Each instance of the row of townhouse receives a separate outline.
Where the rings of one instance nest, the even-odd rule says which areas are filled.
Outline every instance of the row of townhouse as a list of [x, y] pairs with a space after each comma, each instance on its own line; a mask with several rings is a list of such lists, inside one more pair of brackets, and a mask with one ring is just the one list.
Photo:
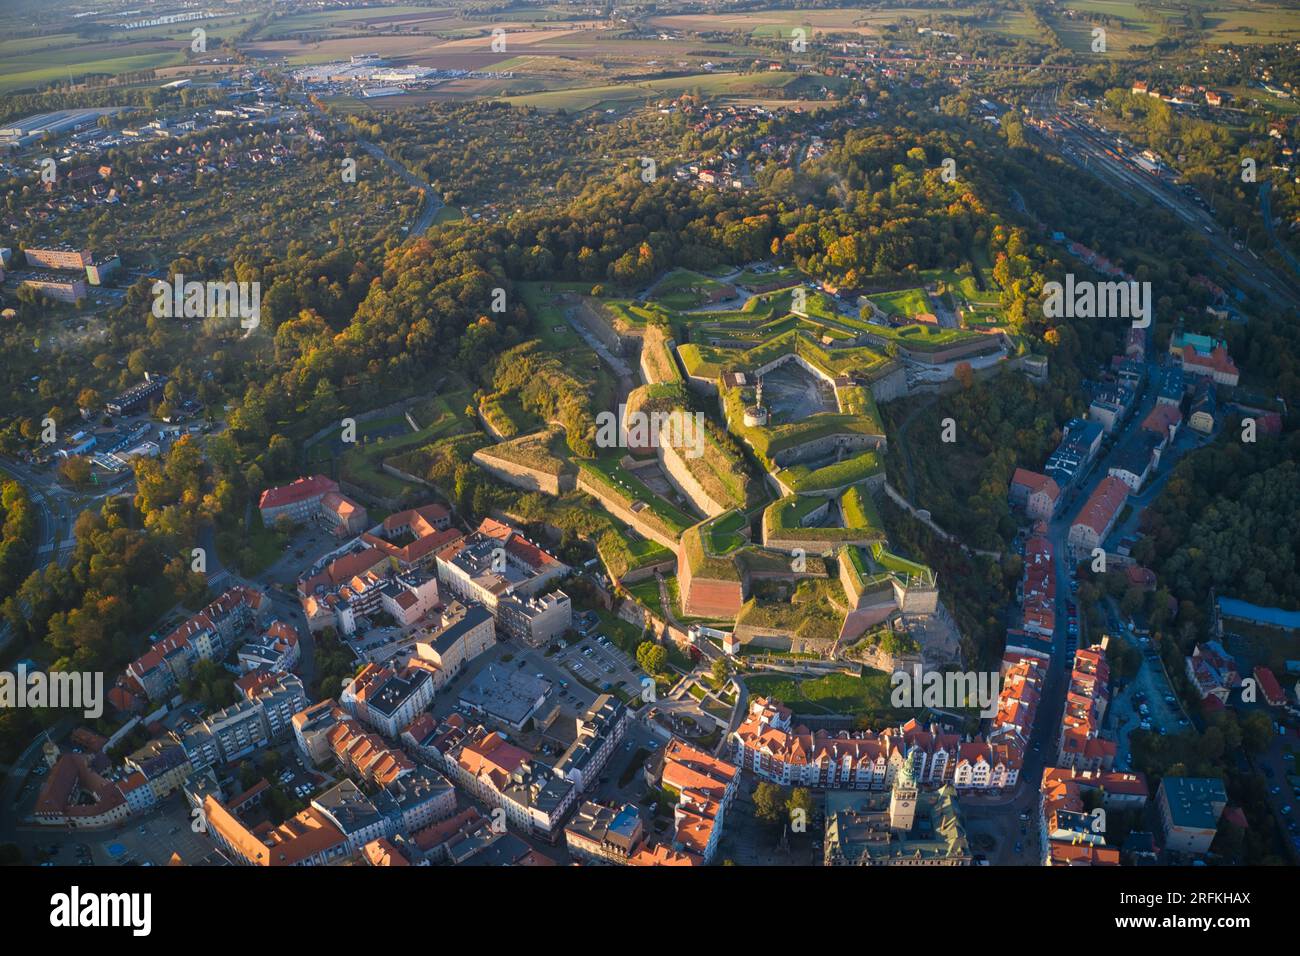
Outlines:
[[[1112, 811], [1143, 810], [1149, 798], [1149, 787], [1144, 774], [1112, 771], [1081, 771], [1076, 768], [1045, 767], [1039, 798], [1039, 841], [1042, 865], [1050, 866], [1119, 865], [1119, 850], [1107, 844], [1107, 835], [1111, 831], [1106, 815]], [[1100, 800], [1090, 800], [1094, 808], [1086, 812], [1084, 798], [1089, 793], [1098, 793]]]
[[661, 789], [678, 795], [674, 813], [674, 834], [671, 846], [649, 847], [649, 857], [639, 860], [640, 865], [668, 865], [674, 862], [676, 854], [685, 854], [700, 864], [712, 863], [723, 832], [726, 814], [739, 788], [741, 768], [674, 737], [663, 749], [657, 782]]
[[234, 646], [236, 637], [250, 626], [260, 626], [269, 610], [270, 602], [262, 593], [250, 587], [236, 586], [226, 591], [213, 602], [156, 643], [144, 654], [129, 664], [126, 670], [127, 683], [139, 686], [151, 701], [168, 697], [199, 661], [223, 659]]
[[959, 773], [953, 780], [958, 789], [1010, 789], [1018, 783], [1047, 676], [1047, 663], [1036, 655], [1007, 651], [1000, 665], [1001, 681], [997, 710], [985, 739], [991, 752], [981, 760], [969, 761], [970, 769], [969, 780]]
[[1076, 651], [1065, 700], [1057, 760], [1060, 767], [1091, 771], [1108, 771], [1112, 768], [1117, 752], [1116, 742], [1101, 737], [1101, 730], [1109, 700], [1109, 666], [1106, 658], [1107, 636], [1098, 645]]
[[358, 854], [366, 844], [378, 839], [409, 838], [418, 831], [451, 817], [456, 811], [456, 792], [444, 776], [432, 768], [416, 766], [412, 770], [367, 794], [350, 779], [345, 779], [312, 800], [312, 806], [326, 816], [347, 838], [349, 853]]
[[1021, 602], [1024, 632], [1051, 640], [1055, 633], [1056, 587], [1054, 548], [1044, 526], [1039, 521], [1035, 528], [1035, 533], [1025, 541], [1024, 565], [1021, 589]]
[[[804, 726], [793, 727], [790, 709], [764, 698], [752, 699], [747, 717], [731, 735], [733, 760], [742, 768], [781, 785], [828, 789], [888, 789], [902, 767], [910, 763], [919, 783], [937, 788], [949, 782], [960, 789], [1001, 789], [1015, 785], [1022, 762], [1022, 749], [1016, 745], [1011, 722], [983, 740], [962, 741], [956, 733], [944, 733], [934, 726], [927, 728], [913, 720], [897, 728], [874, 731], [813, 732]], [[1009, 722], [1025, 718], [1025, 711], [1014, 706], [1000, 704], [999, 713]], [[1013, 679], [1010, 692], [1005, 677], [1002, 696], [1022, 694], [1024, 688]]]

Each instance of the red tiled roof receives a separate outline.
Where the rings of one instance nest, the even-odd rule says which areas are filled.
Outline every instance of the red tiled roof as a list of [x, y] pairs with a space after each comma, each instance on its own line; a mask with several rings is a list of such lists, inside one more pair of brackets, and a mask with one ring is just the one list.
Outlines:
[[259, 500], [259, 510], [287, 505], [331, 492], [336, 492], [340, 489], [336, 482], [323, 475], [317, 475], [298, 479], [289, 485], [270, 488], [264, 491]]
[[1075, 525], [1085, 525], [1099, 535], [1105, 530], [1124, 505], [1129, 489], [1121, 480], [1109, 475], [1102, 479], [1075, 520]]

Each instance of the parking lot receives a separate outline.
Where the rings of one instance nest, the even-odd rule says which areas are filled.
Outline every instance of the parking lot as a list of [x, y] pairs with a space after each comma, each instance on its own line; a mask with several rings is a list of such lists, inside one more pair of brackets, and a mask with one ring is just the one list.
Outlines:
[[629, 694], [638, 695], [641, 690], [641, 674], [635, 662], [620, 649], [602, 635], [595, 633], [563, 648], [551, 658], [556, 664], [562, 666], [581, 681], [596, 687], [620, 687]]
[[167, 865], [175, 851], [187, 865], [215, 864], [222, 862], [211, 839], [203, 832], [194, 832], [191, 809], [182, 794], [175, 793], [143, 818], [133, 818], [127, 823], [113, 830], [79, 831], [56, 830], [42, 831], [27, 829], [19, 831], [18, 841], [32, 857], [52, 866]]

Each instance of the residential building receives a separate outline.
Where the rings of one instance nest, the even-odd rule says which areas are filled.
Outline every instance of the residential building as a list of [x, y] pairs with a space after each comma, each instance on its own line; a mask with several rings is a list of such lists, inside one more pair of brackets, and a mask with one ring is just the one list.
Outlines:
[[251, 754], [272, 742], [269, 725], [261, 708], [255, 702], [244, 700], [231, 705], [207, 717], [203, 722], [192, 727], [182, 737], [182, 745], [196, 770], [203, 770], [215, 764], [229, 763]]
[[1099, 383], [1092, 388], [1091, 400], [1089, 408], [1089, 418], [1101, 424], [1105, 434], [1111, 434], [1133, 407], [1134, 390], [1123, 384]]
[[136, 783], [143, 783], [149, 795], [149, 806], [159, 802], [181, 787], [194, 771], [193, 767], [183, 749], [170, 739], [155, 738], [125, 758], [124, 767], [139, 778]]
[[585, 713], [576, 719], [575, 740], [556, 761], [554, 771], [574, 785], [579, 795], [592, 787], [597, 781], [609, 758], [616, 750], [633, 718], [632, 712], [624, 702], [609, 694], [603, 694], [597, 697]]
[[502, 630], [511, 636], [520, 638], [536, 646], [541, 646], [562, 635], [572, 627], [572, 606], [570, 598], [563, 591], [557, 590], [545, 595], [519, 598], [511, 596], [502, 597], [498, 602], [497, 618]]
[[1026, 539], [1020, 598], [1024, 631], [1050, 640], [1055, 634], [1056, 590], [1054, 548], [1047, 534], [1036, 534]]
[[32, 273], [23, 277], [19, 286], [33, 289], [39, 294], [56, 301], [74, 303], [85, 298], [88, 293], [88, 286], [85, 277], [54, 273]]
[[401, 669], [369, 663], [342, 689], [339, 702], [347, 712], [389, 737], [396, 737], [434, 698], [433, 672], [437, 669], [416, 658]]
[[339, 719], [339, 715], [346, 715], [337, 706], [333, 699], [328, 699], [304, 708], [294, 715], [291, 722], [299, 752], [313, 766], [320, 766], [332, 756], [330, 736]]
[[99, 257], [86, 265], [85, 269], [87, 280], [91, 286], [101, 286], [121, 270], [121, 261], [118, 255], [114, 254], [109, 256]]
[[576, 802], [577, 790], [573, 785], [525, 751], [509, 742], [499, 733], [479, 727], [460, 745], [447, 755], [447, 765], [454, 782], [482, 801], [505, 810], [507, 821], [524, 831], [551, 842], [557, 842], [562, 832], [562, 821]]
[[129, 665], [125, 671], [129, 683], [139, 687], [153, 701], [170, 695], [198, 661], [205, 660], [221, 660], [234, 648], [236, 637], [248, 627], [260, 625], [270, 607], [270, 601], [262, 593], [250, 587], [240, 586], [228, 590], [197, 614], [188, 619]]
[[1057, 448], [1049, 458], [1044, 468], [1046, 475], [1054, 480], [1062, 490], [1084, 473], [1099, 449], [1104, 432], [1100, 422], [1071, 419], [1065, 426], [1062, 439]]
[[1164, 836], [1165, 851], [1195, 856], [1203, 855], [1208, 852], [1216, 834], [1219, 820], [1227, 804], [1226, 792], [1222, 781], [1215, 778], [1163, 777], [1157, 793], [1157, 803]]
[[1103, 637], [1102, 642], [1089, 648], [1076, 651], [1065, 700], [1057, 759], [1057, 766], [1084, 771], [1109, 771], [1113, 765], [1117, 751], [1116, 742], [1101, 737], [1101, 730], [1109, 700], [1109, 668], [1105, 653], [1109, 638]]
[[672, 849], [696, 856], [706, 864], [711, 863], [723, 831], [726, 812], [734, 799], [740, 781], [740, 769], [675, 737], [663, 748], [659, 784], [678, 795], [674, 816], [675, 832]]
[[418, 765], [404, 752], [393, 748], [383, 737], [369, 732], [357, 721], [340, 708], [333, 707], [333, 724], [327, 731], [329, 751], [344, 770], [362, 780], [384, 788], [416, 771]]
[[1017, 468], [1011, 482], [1009, 497], [1013, 505], [1022, 508], [1029, 517], [1036, 520], [1050, 521], [1055, 513], [1061, 497], [1058, 485], [1051, 477], [1022, 468]]
[[1157, 436], [1161, 439], [1158, 448], [1162, 449], [1175, 438], [1183, 419], [1179, 406], [1157, 403], [1143, 420], [1140, 428]]
[[433, 682], [435, 690], [440, 690], [470, 662], [496, 644], [496, 632], [494, 618], [483, 605], [453, 601], [433, 621], [415, 633], [415, 650], [419, 659], [433, 668]]
[[1157, 392], [1157, 404], [1181, 405], [1186, 392], [1186, 379], [1181, 366], [1173, 365], [1164, 367], [1160, 371]]
[[[1121, 481], [1133, 493], [1139, 492], [1147, 480], [1158, 466], [1161, 448], [1168, 439], [1167, 435], [1140, 428], [1127, 435], [1112, 454], [1108, 468], [1108, 475]], [[1156, 409], [1172, 407], [1158, 405]]]
[[1105, 828], [1098, 816], [1086, 811], [1082, 794], [1097, 784], [1096, 778], [1085, 784], [1085, 777], [1072, 770], [1045, 767], [1039, 794], [1039, 844], [1043, 866], [1116, 866], [1120, 864], [1120, 849], [1106, 845]]
[[1068, 542], [1072, 558], [1077, 561], [1091, 556], [1093, 550], [1100, 547], [1113, 528], [1126, 501], [1129, 488], [1120, 478], [1109, 475], [1100, 481], [1077, 516], [1069, 531]]
[[244, 676], [236, 685], [248, 701], [255, 704], [261, 709], [268, 733], [272, 740], [277, 741], [284, 739], [292, 733], [292, 718], [308, 705], [304, 685], [295, 674], [260, 670]]
[[469, 537], [445, 547], [436, 554], [436, 561], [439, 579], [457, 595], [484, 605], [496, 616], [500, 600], [511, 597], [525, 599], [540, 594], [569, 572], [569, 568], [510, 526], [488, 518]]
[[904, 762], [913, 761], [919, 781], [938, 786], [951, 779], [961, 738], [955, 734], [943, 734], [935, 727], [926, 728], [913, 720], [897, 728], [874, 731], [813, 732], [792, 722], [789, 708], [763, 697], [751, 698], [747, 717], [731, 735], [732, 757], [741, 768], [783, 786], [801, 786], [819, 789], [886, 789]]
[[565, 841], [571, 855], [584, 862], [628, 865], [645, 839], [645, 830], [638, 807], [630, 804], [614, 807], [587, 801], [581, 804], [565, 828]]
[[80, 249], [67, 244], [47, 247], [29, 247], [23, 250], [28, 266], [41, 269], [50, 269], [83, 272], [85, 268], [93, 262], [93, 253], [88, 249]]
[[237, 656], [240, 669], [245, 674], [257, 670], [263, 670], [275, 673], [284, 673], [294, 670], [300, 658], [300, 643], [298, 631], [291, 624], [275, 619], [266, 628], [260, 636], [247, 642], [238, 649]]
[[456, 802], [455, 791], [443, 776], [431, 768], [416, 767], [410, 773], [391, 781], [368, 796], [351, 780], [345, 780], [313, 799], [312, 805], [330, 819], [348, 838], [350, 851], [358, 852], [367, 844], [377, 839], [409, 837], [417, 832], [451, 816], [455, 812]]

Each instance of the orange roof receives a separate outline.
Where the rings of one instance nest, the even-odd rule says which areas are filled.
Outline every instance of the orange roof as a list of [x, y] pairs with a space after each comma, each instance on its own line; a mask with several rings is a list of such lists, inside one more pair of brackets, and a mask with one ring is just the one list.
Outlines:
[[387, 866], [406, 867], [412, 865], [406, 858], [388, 838], [381, 837], [366, 844], [363, 849], [363, 854], [368, 863], [373, 866]]
[[665, 844], [643, 845], [633, 854], [629, 857], [628, 864], [634, 866], [697, 866], [703, 864], [703, 858], [694, 853], [678, 851]]
[[1170, 427], [1180, 424], [1182, 420], [1182, 414], [1178, 407], [1174, 405], [1161, 403], [1156, 405], [1143, 421], [1141, 427], [1145, 430], [1154, 432], [1167, 437]]
[[1109, 475], [1102, 479], [1075, 520], [1074, 525], [1086, 525], [1099, 535], [1108, 527], [1125, 503], [1129, 489], [1121, 480]]
[[298, 479], [289, 485], [271, 488], [264, 491], [259, 500], [259, 510], [287, 505], [310, 498], [323, 495], [329, 492], [338, 492], [339, 485], [322, 474]]
[[1013, 474], [1012, 485], [1018, 485], [1027, 488], [1031, 494], [1044, 490], [1054, 501], [1059, 495], [1059, 487], [1053, 479], [1046, 475], [1018, 467]]
[[256, 834], [209, 794], [204, 800], [205, 815], [209, 826], [244, 859], [261, 866], [291, 866], [347, 843], [347, 837], [326, 817], [312, 806], [277, 827], [262, 823]]

